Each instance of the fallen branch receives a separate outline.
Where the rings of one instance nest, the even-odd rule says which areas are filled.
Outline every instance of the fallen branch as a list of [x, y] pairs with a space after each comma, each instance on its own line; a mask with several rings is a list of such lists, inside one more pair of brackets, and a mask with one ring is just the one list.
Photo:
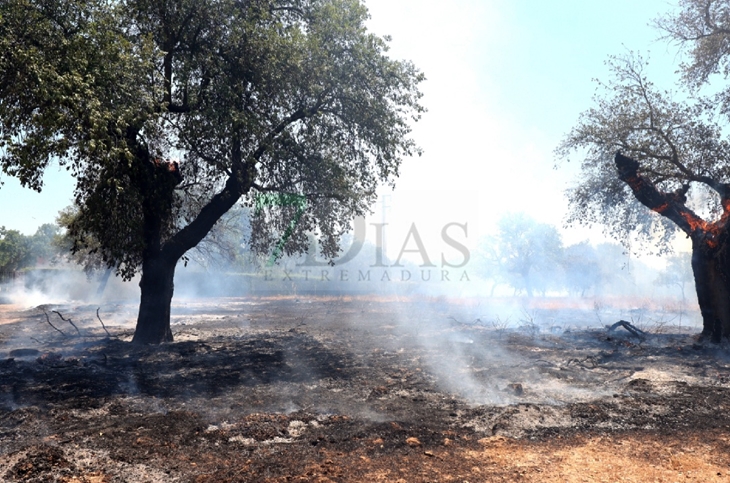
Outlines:
[[110, 338], [111, 336], [111, 335], [105, 326], [101, 318], [100, 317], [99, 312], [100, 308], [97, 308], [96, 314], [98, 319], [102, 326], [105, 331]]
[[67, 337], [67, 335], [63, 331], [52, 324], [48, 315], [46, 311], [44, 309], [44, 314], [46, 317], [48, 324], [54, 329], [60, 333], [65, 337]]
[[643, 339], [647, 336], [647, 333], [638, 328], [634, 326], [630, 323], [624, 320], [620, 320], [612, 325], [607, 327], [609, 332], [613, 331], [619, 327], [623, 327], [633, 335], [638, 338]]
[[79, 336], [81, 336], [80, 332], [77, 326], [73, 323], [71, 319], [67, 319], [63, 317], [61, 313], [59, 311], [53, 310], [52, 312], [56, 313], [62, 320], [68, 322], [74, 327], [77, 332]]

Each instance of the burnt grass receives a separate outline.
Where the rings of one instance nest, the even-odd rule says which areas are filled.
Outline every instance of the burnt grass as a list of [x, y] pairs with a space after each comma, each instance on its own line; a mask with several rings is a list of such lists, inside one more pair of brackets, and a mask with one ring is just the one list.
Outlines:
[[[80, 334], [63, 336], [48, 326], [41, 308], [12, 314], [18, 321], [0, 325], [0, 481], [46, 482], [189, 481], [312, 481], [326, 477], [331, 481], [356, 481], [381, 458], [431, 456], [443, 447], [474, 449], [486, 438], [501, 436], [528, 443], [604, 435], [648, 434], [673, 437], [680, 433], [725, 432], [730, 428], [730, 361], [726, 347], [701, 342], [686, 333], [651, 334], [645, 341], [598, 327], [558, 332], [521, 327], [509, 329], [457, 321], [443, 304], [345, 299], [302, 301], [292, 297], [240, 303], [240, 299], [179, 308], [173, 328], [177, 342], [154, 347], [131, 346], [129, 325], [111, 325], [109, 338], [94, 320], [94, 307], [58, 307], [79, 321]], [[399, 326], [403, 316], [421, 320], [416, 329]], [[468, 377], [472, 390], [460, 392], [458, 378]], [[459, 472], [458, 463], [451, 462], [444, 471]], [[717, 443], [720, 454], [728, 454], [727, 443]], [[360, 461], [343, 466], [350, 456]]]

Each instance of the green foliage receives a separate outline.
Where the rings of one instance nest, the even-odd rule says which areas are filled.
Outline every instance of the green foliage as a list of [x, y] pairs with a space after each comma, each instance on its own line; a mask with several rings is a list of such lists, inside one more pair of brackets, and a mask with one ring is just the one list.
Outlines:
[[53, 242], [58, 232], [58, 227], [51, 224], [45, 224], [40, 226], [34, 235], [27, 236], [15, 230], [8, 230], [4, 227], [0, 227], [0, 272], [10, 272], [29, 267], [35, 266], [38, 261], [48, 263], [54, 261], [58, 255], [58, 251]]
[[[402, 158], [420, 152], [409, 137], [410, 123], [422, 114], [417, 86], [424, 78], [411, 63], [389, 59], [385, 40], [366, 32], [367, 9], [357, 0], [210, 0], [150, 1], [10, 0], [0, 3], [0, 166], [5, 173], [19, 178], [23, 185], [40, 190], [43, 169], [54, 159], [77, 177], [76, 200], [79, 212], [67, 226], [75, 249], [97, 250], [103, 262], [117, 267], [122, 276], [131, 277], [151, 253], [164, 253], [176, 260], [199, 242], [238, 198], [251, 207], [257, 193], [283, 193], [307, 197], [306, 209], [283, 249], [288, 254], [307, 249], [307, 232], [318, 232], [325, 256], [336, 256], [339, 236], [348, 229], [353, 216], [365, 213], [375, 198], [377, 183], [393, 183]], [[259, 252], [268, 252], [290, 226], [295, 206], [268, 206], [254, 221], [250, 246]], [[172, 176], [174, 159], [179, 160], [179, 177]], [[100, 246], [92, 247], [89, 236]]]
[[638, 161], [641, 173], [650, 178], [660, 192], [668, 194], [709, 221], [715, 220], [723, 211], [722, 200], [727, 199], [730, 170], [730, 139], [727, 135], [730, 100], [727, 87], [713, 95], [702, 95], [698, 88], [713, 80], [712, 74], [728, 75], [728, 41], [730, 37], [730, 20], [727, 15], [729, 5], [726, 0], [682, 0], [679, 11], [656, 21], [669, 37], [687, 49], [690, 61], [682, 65], [682, 76], [675, 91], [659, 91], [645, 75], [646, 60], [632, 53], [622, 57], [612, 57], [608, 62], [613, 77], [606, 82], [599, 82], [594, 107], [584, 112], [556, 151], [558, 158], [566, 160], [575, 152], [581, 157], [582, 177], [579, 184], [569, 192], [571, 208], [569, 223], [602, 223], [606, 232], [626, 241], [632, 233], [641, 241], [656, 244], [660, 251], [666, 249], [677, 227], [666, 218], [651, 212], [637, 202], [626, 183], [619, 180], [613, 158], [617, 150]]
[[76, 206], [69, 206], [59, 212], [56, 222], [63, 231], [54, 237], [52, 244], [71, 261], [81, 266], [86, 274], [90, 277], [97, 272], [108, 269], [108, 265], [104, 260], [100, 252], [100, 244], [92, 234], [86, 233], [82, 238], [75, 240], [70, 235], [71, 228], [79, 215], [79, 208]]
[[40, 226], [32, 236], [28, 240], [29, 250], [30, 254], [33, 258], [33, 263], [39, 259], [46, 263], [51, 263], [56, 261], [59, 256], [59, 251], [54, 242], [59, 233], [59, 227], [54, 224], [47, 223]]
[[6, 272], [13, 271], [23, 267], [29, 257], [29, 245], [26, 237], [19, 232], [14, 230], [6, 230], [5, 227], [0, 227], [0, 271]]
[[[727, 40], [730, 8], [726, 0], [679, 0], [679, 10], [658, 19], [655, 23], [658, 28], [665, 32], [667, 38], [680, 44], [688, 55], [687, 60], [681, 65], [682, 81], [691, 88], [697, 88], [709, 83], [713, 75], [718, 74], [726, 78], [730, 75], [730, 60]], [[723, 94], [723, 98], [727, 99], [727, 94]]]
[[[728, 166], [717, 160], [730, 159], [730, 145], [722, 136], [722, 131], [711, 103], [699, 98], [684, 102], [672, 100], [671, 93], [658, 93], [642, 72], [644, 64], [640, 57], [614, 58], [610, 63], [615, 77], [608, 84], [600, 84], [602, 95], [596, 98], [597, 107], [583, 113], [577, 125], [568, 135], [558, 149], [557, 154], [566, 159], [576, 149], [582, 156], [582, 178], [578, 186], [569, 192], [571, 208], [569, 222], [588, 223], [598, 221], [607, 228], [606, 232], [625, 241], [631, 232], [646, 242], [658, 242], [660, 247], [664, 247], [676, 230], [669, 220], [651, 212], [637, 202], [628, 185], [618, 178], [613, 156], [617, 150], [642, 162], [643, 172], [652, 175], [659, 190], [666, 192], [680, 191], [685, 184], [695, 185], [698, 194], [707, 194], [707, 189], [714, 180], [721, 181]], [[720, 207], [717, 198], [705, 197], [708, 202], [706, 208], [716, 214]]]

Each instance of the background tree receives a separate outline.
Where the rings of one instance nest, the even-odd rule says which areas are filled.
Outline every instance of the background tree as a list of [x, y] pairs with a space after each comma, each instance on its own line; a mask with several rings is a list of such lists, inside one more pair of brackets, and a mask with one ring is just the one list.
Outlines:
[[[0, 165], [5, 173], [18, 177], [23, 185], [40, 190], [43, 170], [54, 158], [77, 177], [75, 201], [81, 211], [69, 228], [77, 249], [83, 249], [87, 233], [96, 237], [102, 258], [127, 279], [141, 270], [141, 299], [134, 342], [155, 343], [172, 340], [169, 323], [175, 266], [240, 199], [251, 207], [258, 193], [279, 193], [306, 197], [306, 208], [283, 249], [288, 254], [307, 248], [307, 232], [318, 233], [323, 256], [335, 257], [340, 235], [348, 230], [353, 216], [364, 214], [375, 199], [378, 182], [394, 183], [402, 157], [419, 152], [409, 137], [410, 123], [422, 113], [417, 85], [424, 77], [409, 63], [388, 59], [386, 40], [366, 32], [367, 9], [357, 0], [129, 0], [117, 2], [69, 0], [10, 0], [0, 3]], [[294, 208], [271, 204], [252, 221], [252, 248], [267, 251], [290, 225]]]
[[0, 227], [0, 272], [13, 272], [21, 269], [35, 266], [39, 263], [51, 263], [57, 259], [59, 252], [53, 243], [58, 233], [58, 226], [51, 224], [45, 224], [40, 226], [32, 236], [26, 236], [16, 230], [9, 230], [4, 227]]
[[569, 246], [564, 249], [561, 264], [563, 269], [565, 280], [565, 286], [568, 291], [574, 293], [578, 293], [582, 297], [590, 290], [594, 290], [602, 285], [601, 268], [600, 261], [596, 249], [587, 241], [578, 243]]
[[47, 223], [38, 227], [36, 231], [29, 239], [29, 251], [33, 260], [29, 261], [29, 266], [39, 263], [47, 264], [56, 262], [60, 254], [59, 249], [55, 246], [54, 241], [59, 234], [59, 226], [52, 223]]
[[523, 291], [531, 298], [535, 291], [543, 293], [551, 289], [560, 288], [562, 283], [560, 262], [562, 257], [562, 241], [556, 228], [552, 225], [540, 223], [523, 213], [505, 215], [498, 221], [496, 233], [481, 242], [478, 255], [483, 272], [496, 284], [505, 283], [511, 286], [517, 291]]
[[570, 194], [571, 221], [594, 221], [603, 223], [609, 232], [620, 238], [637, 237], [665, 248], [678, 229], [692, 239], [692, 265], [699, 304], [703, 318], [703, 334], [717, 341], [730, 335], [730, 262], [727, 221], [730, 216], [730, 143], [725, 135], [730, 107], [730, 90], [724, 88], [718, 95], [702, 96], [697, 89], [707, 84], [715, 73], [727, 78], [730, 72], [729, 45], [730, 39], [730, 3], [726, 0], [682, 0], [679, 12], [662, 18], [657, 23], [672, 40], [679, 41], [689, 54], [689, 62], [682, 65], [683, 77], [677, 93], [658, 91], [644, 74], [645, 61], [634, 55], [610, 60], [613, 79], [600, 85], [603, 93], [596, 98], [596, 107], [585, 112], [557, 150], [559, 157], [566, 158], [576, 149], [582, 154], [582, 181]]
[[15, 230], [8, 230], [4, 227], [0, 227], [0, 271], [5, 272], [13, 272], [25, 266], [29, 260], [30, 254], [30, 247], [26, 236]]
[[675, 287], [679, 289], [682, 296], [682, 305], [686, 300], [686, 287], [694, 282], [694, 276], [691, 269], [691, 257], [688, 253], [672, 254], [667, 259], [667, 265], [659, 274], [655, 282], [658, 286]]

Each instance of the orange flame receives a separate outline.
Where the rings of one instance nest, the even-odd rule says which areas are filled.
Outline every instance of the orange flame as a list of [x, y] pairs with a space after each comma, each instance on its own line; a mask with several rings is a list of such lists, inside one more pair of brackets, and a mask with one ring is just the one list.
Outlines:
[[696, 232], [698, 231], [704, 235], [705, 241], [711, 248], [716, 248], [718, 244], [716, 239], [725, 223], [726, 216], [725, 213], [720, 221], [713, 223], [709, 223], [702, 219], [693, 217], [686, 213], [682, 212], [680, 214], [690, 227], [692, 232]]

